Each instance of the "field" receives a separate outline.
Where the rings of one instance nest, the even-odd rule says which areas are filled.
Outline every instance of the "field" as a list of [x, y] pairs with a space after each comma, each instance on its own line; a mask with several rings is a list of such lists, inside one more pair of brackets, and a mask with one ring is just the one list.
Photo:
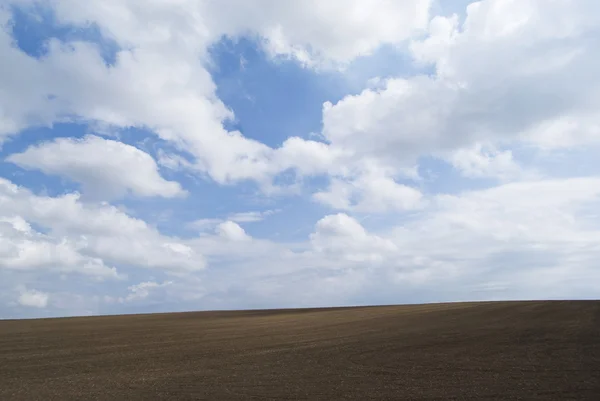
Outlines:
[[0, 321], [0, 400], [336, 400], [487, 400], [492, 399], [521, 400], [600, 400], [600, 302], [556, 302], [537, 302], [459, 303], [400, 306], [225, 312], [204, 312], [10, 321]]

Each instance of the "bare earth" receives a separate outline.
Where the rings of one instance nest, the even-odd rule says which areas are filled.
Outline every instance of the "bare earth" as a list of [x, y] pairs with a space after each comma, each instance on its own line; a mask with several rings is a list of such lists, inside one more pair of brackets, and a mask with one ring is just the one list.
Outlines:
[[0, 400], [261, 400], [490, 400], [600, 400], [600, 302], [523, 302], [467, 303], [348, 308], [228, 312], [208, 312], [10, 321], [0, 321]]

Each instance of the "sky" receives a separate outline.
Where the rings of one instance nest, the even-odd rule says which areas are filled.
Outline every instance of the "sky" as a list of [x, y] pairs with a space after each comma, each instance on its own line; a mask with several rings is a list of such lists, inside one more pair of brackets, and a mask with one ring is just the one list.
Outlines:
[[273, 308], [522, 299], [594, 299], [600, 297], [600, 75], [600, 3], [590, 0], [395, 0], [221, 0], [0, 0], [0, 319], [196, 310]]

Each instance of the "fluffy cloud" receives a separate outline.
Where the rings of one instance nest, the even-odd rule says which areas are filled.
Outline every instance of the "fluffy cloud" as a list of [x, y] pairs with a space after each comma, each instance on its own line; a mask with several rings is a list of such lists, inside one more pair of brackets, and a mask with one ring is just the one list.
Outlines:
[[216, 233], [223, 238], [234, 241], [242, 241], [250, 239], [250, 238], [245, 232], [243, 228], [236, 223], [232, 221], [225, 221], [225, 222], [218, 224], [215, 230]]
[[49, 295], [43, 292], [34, 289], [28, 290], [24, 287], [20, 289], [20, 294], [17, 300], [18, 304], [22, 306], [40, 308], [44, 308], [48, 305]]
[[25, 152], [11, 155], [7, 160], [27, 169], [38, 169], [46, 173], [64, 176], [82, 184], [85, 195], [93, 199], [111, 199], [124, 196], [128, 192], [141, 196], [155, 196], [172, 197], [185, 195], [185, 192], [178, 183], [163, 179], [159, 174], [156, 163], [150, 155], [132, 146], [117, 141], [105, 139], [93, 135], [89, 135], [80, 140], [72, 138], [61, 138], [28, 148]]
[[481, 143], [477, 143], [473, 146], [468, 148], [462, 148], [452, 152], [447, 158], [450, 163], [465, 176], [470, 177], [490, 177], [497, 178], [503, 181], [509, 181], [518, 178], [525, 174], [515, 161], [512, 152], [508, 150], [501, 151], [496, 149], [492, 146], [485, 146]]
[[[146, 44], [142, 37], [150, 39], [152, 34], [140, 30], [139, 42], [130, 50], [119, 50], [114, 65], [107, 65], [94, 44], [85, 42], [62, 43], [52, 39], [48, 42], [46, 55], [40, 59], [30, 57], [16, 48], [12, 42], [7, 21], [0, 33], [0, 50], [5, 61], [0, 83], [5, 90], [0, 101], [2, 135], [13, 135], [27, 126], [48, 125], [59, 121], [86, 120], [94, 123], [120, 128], [135, 126], [149, 129], [181, 150], [194, 156], [196, 170], [210, 174], [218, 182], [247, 178], [246, 174], [261, 175], [252, 167], [268, 148], [260, 143], [246, 139], [238, 133], [229, 133], [222, 128], [222, 121], [232, 114], [214, 95], [214, 84], [196, 53], [189, 54], [175, 46], [167, 53], [158, 45]], [[122, 8], [115, 4], [115, 10]]]
[[316, 230], [310, 237], [310, 241], [315, 250], [319, 252], [328, 254], [332, 257], [338, 257], [342, 256], [350, 261], [361, 262], [381, 261], [386, 253], [389, 254], [396, 250], [395, 245], [390, 241], [377, 236], [368, 234], [358, 221], [351, 217], [345, 214], [332, 215], [327, 216], [317, 222], [316, 226]]
[[[582, 277], [598, 277], [600, 273], [595, 267], [595, 259], [600, 255], [598, 220], [594, 210], [600, 203], [600, 183], [597, 178], [572, 178], [574, 179], [533, 181], [507, 184], [486, 190], [467, 192], [460, 195], [440, 195], [431, 200], [426, 209], [399, 225], [388, 224], [377, 234], [368, 233], [357, 221], [343, 214], [329, 216], [319, 221], [310, 241], [317, 252], [328, 252], [340, 259], [384, 262], [378, 264], [399, 287], [407, 289], [416, 285], [425, 288], [445, 280], [467, 291], [474, 291], [482, 282], [493, 281], [503, 284], [503, 291], [513, 292], [513, 296], [527, 296], [528, 291], [545, 297], [564, 296], [577, 296], [577, 288], [585, 287], [586, 297], [598, 292], [598, 286], [586, 281], [580, 282]], [[563, 287], [561, 280], [566, 280], [575, 287]], [[536, 277], [536, 271], [545, 277], [543, 283]]]
[[[131, 0], [123, 2], [87, 2], [85, 7], [71, 0], [52, 1], [59, 22], [81, 25], [95, 22], [103, 34], [121, 47], [113, 65], [107, 66], [92, 43], [49, 41], [47, 55], [39, 60], [26, 56], [11, 44], [6, 15], [0, 46], [7, 61], [3, 77], [8, 96], [2, 103], [4, 134], [11, 134], [29, 125], [48, 124], [75, 116], [119, 127], [136, 126], [148, 128], [194, 158], [185, 167], [206, 174], [221, 184], [253, 179], [269, 192], [273, 177], [291, 168], [302, 175], [327, 174], [333, 177], [332, 188], [316, 198], [349, 211], [352, 200], [335, 201], [342, 192], [353, 193], [366, 173], [359, 166], [365, 162], [379, 164], [378, 170], [388, 172], [376, 178], [390, 188], [373, 209], [386, 210], [400, 198], [414, 197], [394, 180], [401, 169], [413, 166], [420, 156], [458, 151], [451, 163], [469, 175], [512, 175], [515, 167], [506, 151], [496, 155], [473, 156], [470, 164], [455, 160], [477, 144], [527, 140], [548, 148], [597, 140], [599, 131], [594, 111], [597, 107], [594, 46], [597, 40], [591, 32], [596, 23], [593, 2], [585, 1], [573, 8], [559, 1], [549, 5], [538, 0], [517, 3], [492, 0], [471, 4], [461, 25], [457, 16], [433, 18], [427, 27], [429, 1], [368, 3], [359, 1], [319, 3], [305, 2], [293, 6], [264, 0], [262, 8], [253, 3], [232, 1], [230, 8], [211, 2], [182, 1], [176, 6], [158, 1], [148, 5]], [[423, 40], [414, 40], [411, 49], [416, 61], [435, 66], [436, 75], [384, 80], [383, 87], [345, 98], [336, 104], [326, 103], [323, 110], [323, 134], [328, 144], [291, 137], [277, 150], [223, 128], [222, 122], [233, 115], [216, 97], [214, 85], [205, 67], [208, 46], [223, 35], [259, 34], [273, 54], [290, 55], [310, 64], [326, 60], [342, 63], [371, 52], [382, 44], [400, 43], [425, 26], [429, 33]], [[163, 155], [164, 160], [186, 160], [174, 155]], [[365, 188], [363, 198], [376, 199]], [[506, 15], [520, 15], [517, 23]], [[308, 20], [315, 30], [305, 30]]]
[[430, 4], [430, 0], [404, 1], [400, 2], [383, 0], [368, 2], [361, 0], [323, 2], [316, 0], [305, 1], [293, 4], [280, 2], [275, 0], [268, 0], [256, 3], [236, 1], [237, 6], [244, 4], [239, 15], [253, 16], [247, 20], [251, 28], [260, 34], [264, 39], [267, 50], [273, 55], [292, 57], [309, 66], [318, 66], [330, 62], [344, 64], [359, 56], [369, 55], [381, 45], [387, 43], [398, 44], [426, 27]]
[[37, 269], [44, 271], [54, 271], [60, 273], [77, 273], [95, 277], [99, 279], [118, 279], [122, 277], [114, 267], [109, 267], [99, 258], [87, 256], [81, 253], [80, 247], [71, 239], [64, 237], [55, 237], [46, 235], [36, 231], [20, 216], [8, 217], [0, 217], [0, 268], [9, 269], [15, 271], [29, 271]]
[[600, 183], [597, 178], [532, 181], [506, 184], [490, 189], [434, 197], [420, 211], [409, 218], [387, 219], [384, 225], [374, 226], [369, 230], [356, 219], [343, 213], [326, 216], [318, 221], [307, 242], [287, 244], [249, 238], [235, 223], [221, 224], [219, 234], [199, 237], [184, 243], [192, 249], [202, 249], [211, 268], [183, 278], [173, 277], [164, 281], [152, 279], [128, 286], [129, 294], [109, 297], [104, 301], [105, 307], [132, 302], [152, 304], [156, 299], [197, 308], [309, 306], [339, 304], [412, 302], [420, 300], [492, 299], [593, 297], [599, 290], [597, 284], [600, 277], [595, 262], [600, 255], [600, 234], [596, 212], [600, 202]]
[[[202, 255], [178, 239], [161, 235], [157, 230], [141, 220], [130, 217], [115, 207], [105, 204], [94, 204], [80, 202], [78, 194], [70, 194], [58, 197], [36, 196], [29, 191], [6, 180], [0, 179], [0, 216], [20, 223], [12, 226], [11, 234], [1, 238], [11, 242], [12, 248], [8, 248], [7, 255], [21, 255], [12, 263], [52, 263], [80, 269], [93, 268], [104, 272], [102, 261], [121, 265], [162, 269], [177, 271], [193, 271], [202, 269], [205, 265]], [[29, 233], [25, 222], [34, 223], [49, 230], [49, 234], [41, 236], [35, 233]], [[33, 236], [37, 242], [31, 242], [27, 236]], [[87, 258], [79, 258], [80, 253]]]
[[223, 243], [212, 237], [198, 239], [196, 245], [210, 250], [208, 260], [219, 261], [219, 270], [207, 270], [204, 279], [209, 285], [174, 283], [176, 289], [190, 293], [192, 288], [201, 288], [197, 301], [208, 307], [238, 307], [252, 305], [257, 307], [308, 306], [342, 304], [491, 299], [592, 298], [597, 296], [600, 275], [595, 262], [600, 255], [597, 208], [600, 204], [600, 183], [596, 177], [559, 180], [540, 180], [505, 184], [490, 189], [466, 192], [462, 194], [435, 196], [418, 212], [409, 216], [390, 217], [382, 224], [371, 223], [370, 231], [355, 218], [343, 213], [325, 216], [317, 222], [306, 243], [286, 244], [261, 241]]
[[380, 212], [409, 210], [419, 207], [422, 197], [421, 191], [408, 186], [397, 183], [394, 179], [379, 173], [368, 172], [349, 179], [333, 178], [328, 189], [322, 192], [314, 193], [313, 198], [317, 201], [337, 209], [361, 212]]
[[[274, 55], [292, 56], [308, 64], [345, 63], [359, 56], [369, 54], [384, 43], [400, 43], [425, 26], [428, 18], [429, 0], [397, 3], [382, 1], [375, 5], [361, 0], [329, 2], [325, 5], [309, 1], [293, 5], [269, 0], [251, 3], [232, 0], [229, 7], [212, 2], [181, 1], [176, 6], [169, 2], [145, 2], [133, 1], [87, 2], [85, 7], [75, 0], [50, 1], [59, 22], [83, 26], [94, 23], [105, 36], [120, 46], [113, 65], [107, 66], [94, 45], [82, 42], [62, 43], [50, 39], [46, 56], [39, 60], [27, 56], [13, 46], [5, 11], [0, 49], [6, 61], [1, 80], [8, 96], [0, 101], [0, 109], [4, 111], [1, 125], [5, 135], [12, 134], [29, 125], [48, 124], [75, 116], [118, 127], [136, 126], [150, 128], [163, 139], [170, 141], [196, 158], [192, 167], [221, 183], [253, 178], [266, 186], [272, 176], [288, 168], [285, 155], [280, 156], [272, 149], [237, 132], [228, 132], [222, 128], [222, 121], [233, 115], [216, 97], [214, 85], [205, 67], [207, 47], [224, 35], [235, 36], [256, 33], [263, 39], [266, 47]], [[291, 168], [310, 170], [310, 163], [301, 160]], [[320, 146], [310, 142], [296, 146], [304, 148]], [[281, 152], [294, 147], [290, 142]]]
[[[176, 5], [166, 1], [157, 1], [149, 4], [135, 0], [102, 2], [94, 1], [85, 6], [74, 0], [58, 0], [52, 1], [59, 17], [64, 21], [79, 24], [94, 20], [110, 36], [126, 46], [135, 45], [158, 45], [172, 47], [181, 38], [185, 39], [186, 47], [178, 50], [194, 51], [224, 35], [235, 37], [242, 35], [255, 34], [260, 36], [267, 51], [274, 56], [292, 57], [309, 66], [321, 66], [325, 64], [344, 64], [357, 57], [367, 55], [385, 43], [398, 44], [427, 27], [431, 0], [402, 1], [398, 2], [383, 0], [370, 1], [360, 0], [333, 0], [326, 3], [314, 0], [291, 3], [274, 0], [261, 0], [250, 2], [239, 0], [229, 0], [220, 2], [187, 0], [178, 1]], [[151, 26], [144, 24], [148, 19], [155, 23]]]
[[[457, 16], [435, 17], [430, 23], [428, 37], [412, 42], [412, 54], [418, 62], [435, 67], [435, 75], [387, 79], [381, 88], [368, 89], [357, 95], [348, 96], [336, 104], [326, 103], [323, 109], [324, 135], [334, 147], [354, 152], [355, 156], [373, 158], [390, 168], [413, 165], [421, 155], [438, 155], [483, 143], [506, 145], [519, 141], [552, 148], [595, 142], [600, 138], [597, 120], [594, 116], [600, 101], [597, 95], [600, 82], [593, 72], [600, 61], [595, 50], [599, 39], [594, 31], [598, 21], [598, 4], [585, 0], [574, 6], [565, 2], [487, 0], [471, 4], [461, 25]], [[512, 169], [509, 154], [494, 156], [496, 168]]]

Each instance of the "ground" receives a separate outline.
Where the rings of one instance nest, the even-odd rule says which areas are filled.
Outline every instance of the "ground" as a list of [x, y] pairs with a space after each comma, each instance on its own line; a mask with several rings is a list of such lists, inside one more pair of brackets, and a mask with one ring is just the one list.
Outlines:
[[228, 312], [203, 312], [9, 321], [0, 321], [0, 400], [6, 400], [434, 400], [600, 400], [600, 301], [553, 301], [432, 304], [426, 305]]

